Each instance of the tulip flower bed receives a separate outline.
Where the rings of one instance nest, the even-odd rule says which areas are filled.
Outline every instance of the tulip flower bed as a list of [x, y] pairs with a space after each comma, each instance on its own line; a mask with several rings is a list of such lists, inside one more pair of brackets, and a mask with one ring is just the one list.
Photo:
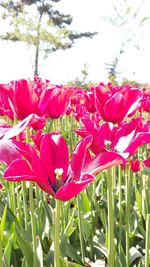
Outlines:
[[90, 267], [106, 266], [111, 267], [150, 267], [150, 89], [126, 85], [122, 86], [115, 86], [111, 83], [107, 84], [102, 83], [88, 90], [51, 84], [48, 80], [44, 81], [36, 76], [33, 81], [27, 80], [12, 81], [8, 84], [0, 84], [0, 160], [1, 164], [0, 197], [0, 267], [79, 267], [83, 266]]

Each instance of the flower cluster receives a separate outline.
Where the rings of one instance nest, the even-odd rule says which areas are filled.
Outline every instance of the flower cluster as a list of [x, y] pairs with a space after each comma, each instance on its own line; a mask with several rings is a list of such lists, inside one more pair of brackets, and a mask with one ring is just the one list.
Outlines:
[[[63, 86], [53, 85], [48, 80], [44, 81], [37, 77], [33, 81], [29, 80], [24, 80], [12, 81], [8, 84], [0, 84], [0, 114], [8, 118], [8, 121], [18, 121], [18, 124], [12, 127], [12, 123], [7, 123], [1, 120], [0, 129], [0, 159], [7, 167], [4, 173], [4, 179], [11, 181], [33, 181], [37, 183], [41, 189], [58, 199], [65, 201], [70, 199], [85, 189], [88, 184], [94, 180], [97, 173], [116, 165], [121, 165], [124, 169], [127, 162], [130, 162], [131, 169], [134, 171], [139, 171], [141, 165], [138, 158], [138, 152], [139, 148], [150, 143], [150, 121], [148, 118], [150, 111], [150, 94], [148, 90], [127, 85], [123, 86], [114, 86], [110, 83], [106, 85], [102, 83], [87, 90]], [[60, 134], [59, 127], [53, 131], [47, 132], [47, 125], [63, 116], [67, 118], [74, 118], [80, 126], [74, 133], [83, 138], [76, 144], [70, 158], [67, 140]], [[149, 151], [147, 148], [146, 158], [142, 158], [144, 167], [150, 167]], [[30, 130], [32, 142], [30, 143], [26, 136]]]

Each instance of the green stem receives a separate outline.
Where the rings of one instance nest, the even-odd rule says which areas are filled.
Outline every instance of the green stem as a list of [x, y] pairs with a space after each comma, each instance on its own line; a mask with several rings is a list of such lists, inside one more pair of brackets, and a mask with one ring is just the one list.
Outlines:
[[108, 266], [110, 267], [114, 267], [115, 257], [115, 252], [114, 235], [114, 211], [113, 194], [113, 182], [111, 169], [108, 169], [107, 184], [107, 189], [108, 207]]
[[20, 193], [17, 187], [16, 188], [16, 192], [17, 206], [16, 213], [20, 226], [24, 225], [23, 224], [23, 221], [22, 210], [20, 198]]
[[[138, 213], [139, 218], [142, 219], [141, 216], [142, 218], [142, 201], [138, 201], [138, 194], [139, 192], [137, 184], [137, 180], [136, 173], [133, 173], [133, 182], [135, 198], [137, 203]], [[142, 189], [142, 186], [141, 187]]]
[[64, 205], [61, 205], [61, 220], [62, 232], [66, 231], [65, 230], [65, 225], [66, 227], [65, 220], [64, 209]]
[[40, 218], [41, 220], [40, 215], [40, 203], [39, 188], [37, 184], [35, 185], [36, 187], [36, 192], [35, 190], [36, 194], [36, 200], [37, 214], [38, 221], [37, 224], [38, 232], [40, 228]]
[[34, 205], [33, 192], [32, 183], [30, 183], [29, 188], [29, 194], [30, 204], [31, 220], [32, 233], [33, 247], [33, 267], [36, 267], [37, 266], [36, 262], [37, 260], [36, 245], [36, 224], [34, 210]]
[[[37, 260], [36, 243], [37, 243], [36, 240], [36, 224], [35, 215], [34, 211], [35, 213], [34, 205], [33, 190], [33, 186], [32, 182], [30, 182], [29, 187], [29, 198], [30, 206], [31, 222], [32, 234], [33, 250], [33, 267], [37, 267]], [[30, 141], [30, 129], [28, 126], [26, 129], [26, 141], [29, 145]], [[24, 191], [24, 199], [25, 197], [26, 189], [24, 184], [23, 193]], [[24, 209], [26, 209], [28, 208], [24, 206]], [[28, 210], [24, 211], [27, 212], [27, 211]], [[26, 220], [26, 222], [27, 225], [27, 222]], [[27, 220], [27, 217], [26, 219]], [[28, 225], [25, 226], [28, 227], [26, 226]]]
[[25, 230], [29, 229], [28, 228], [28, 210], [27, 206], [26, 191], [26, 183], [24, 182], [22, 182], [22, 186], [23, 200], [24, 215], [25, 221]]
[[11, 182], [9, 183], [10, 197], [10, 207], [14, 215], [16, 212], [16, 205], [15, 190], [15, 186], [13, 182]]
[[128, 167], [127, 165], [126, 177], [125, 175], [126, 183], [126, 267], [129, 267], [129, 256], [130, 240], [130, 236], [129, 238], [130, 232], [130, 197], [131, 199], [130, 192], [130, 188], [131, 190], [130, 183], [130, 172], [128, 168]]
[[1, 225], [0, 223], [0, 266], [3, 267], [3, 262], [2, 258], [3, 254], [2, 245], [2, 235], [1, 230], [2, 232]]
[[60, 201], [56, 199], [56, 204], [55, 219], [55, 228], [54, 243], [54, 267], [60, 267], [60, 215], [61, 205], [61, 201]]
[[147, 214], [146, 227], [146, 236], [145, 251], [145, 267], [149, 267], [150, 259], [149, 251], [150, 247], [150, 214]]
[[94, 260], [94, 246], [93, 242], [94, 234], [94, 226], [95, 216], [94, 212], [95, 208], [94, 206], [95, 196], [95, 192], [96, 188], [95, 181], [93, 181], [93, 184], [92, 182], [90, 186], [91, 192], [91, 196], [92, 198], [90, 199], [91, 205], [91, 238], [89, 246], [90, 246], [91, 258], [93, 262]]
[[122, 242], [121, 243], [122, 237], [122, 171], [120, 165], [119, 168], [119, 253], [120, 251], [121, 246], [120, 246]]
[[79, 196], [80, 198], [79, 194], [77, 197], [78, 211], [78, 216], [79, 230], [80, 245], [81, 249], [81, 254], [83, 265], [85, 262], [85, 246], [84, 239], [82, 231], [82, 221], [81, 214], [80, 201]]

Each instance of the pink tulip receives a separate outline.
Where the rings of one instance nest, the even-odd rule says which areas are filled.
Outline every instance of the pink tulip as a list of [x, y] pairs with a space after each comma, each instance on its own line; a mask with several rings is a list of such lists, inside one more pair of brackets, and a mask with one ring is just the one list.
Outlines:
[[0, 114], [1, 116], [5, 116], [5, 114], [8, 118], [12, 120], [13, 118], [13, 112], [11, 108], [10, 101], [10, 95], [11, 97], [13, 93], [10, 87], [6, 84], [0, 84]]
[[87, 90], [89, 91], [85, 91], [85, 106], [88, 112], [93, 113], [94, 113], [98, 110], [96, 110], [95, 101], [95, 96], [94, 92], [91, 91], [93, 90]]
[[43, 190], [52, 195], [57, 199], [64, 201], [66, 201], [72, 198], [78, 194], [87, 187], [87, 185], [95, 179], [95, 174], [114, 165], [122, 164], [124, 160], [121, 156], [114, 152], [105, 152], [100, 154], [92, 159], [88, 149], [92, 141], [92, 137], [90, 135], [78, 143], [73, 152], [72, 157], [70, 162], [69, 157], [68, 148], [66, 143], [62, 136], [58, 133], [52, 133], [50, 134], [43, 134], [40, 147], [40, 156], [37, 152], [34, 147], [29, 144], [14, 141], [15, 148], [16, 148], [22, 157], [12, 162], [7, 168], [4, 174], [5, 179], [12, 181], [22, 181], [26, 180], [31, 181], [35, 181], [39, 186]]
[[[11, 81], [9, 84], [0, 86], [0, 101], [4, 100], [5, 106], [3, 103], [3, 105], [5, 109], [0, 110], [0, 112], [7, 116], [7, 112], [9, 116], [9, 117], [13, 118], [15, 116], [16, 118], [21, 120], [26, 118], [29, 115], [34, 113], [34, 114], [45, 117], [46, 109], [48, 109], [48, 103], [49, 105], [51, 95], [52, 95], [51, 90], [55, 89], [56, 86], [52, 85], [51, 86], [48, 82], [44, 83], [39, 79], [36, 78], [34, 81], [22, 79], [17, 81]], [[34, 126], [35, 129], [39, 129], [43, 127], [45, 125], [36, 123]], [[69, 103], [65, 100], [64, 101], [65, 103]], [[54, 105], [56, 103], [53, 103], [53, 107]]]
[[10, 87], [11, 87], [13, 91], [13, 95], [11, 96], [12, 108], [18, 119], [23, 119], [27, 117], [29, 115], [33, 113], [36, 113], [37, 108], [39, 99], [33, 88], [32, 83], [31, 81], [26, 81], [28, 80], [20, 79], [22, 80], [15, 81], [10, 83]]
[[[75, 94], [72, 96], [70, 104], [71, 111], [73, 115], [77, 121], [80, 121], [81, 118], [86, 117], [90, 117], [90, 115], [85, 104], [86, 102], [85, 98], [85, 94], [84, 90], [79, 88], [75, 88]], [[68, 109], [67, 112], [68, 114]]]
[[140, 170], [140, 161], [138, 160], [130, 160], [131, 171], [132, 170], [134, 172], [139, 172]]
[[48, 94], [48, 98], [47, 96], [44, 98], [47, 102], [45, 107], [45, 111], [48, 117], [55, 119], [60, 117], [65, 114], [68, 108], [70, 103], [70, 99], [73, 94], [75, 93], [75, 89], [71, 88], [67, 88], [60, 86], [56, 86], [53, 88], [49, 89], [47, 93]]
[[130, 87], [114, 87], [108, 88], [102, 84], [98, 85], [100, 86], [95, 87], [96, 99], [96, 106], [98, 111], [102, 117], [105, 121], [115, 123], [119, 123], [125, 118], [131, 114], [133, 114], [139, 106], [139, 105], [141, 98], [141, 93], [139, 89]]
[[93, 141], [90, 147], [90, 148], [95, 155], [96, 153], [96, 155], [102, 152], [107, 150], [106, 145], [106, 141], [107, 143], [110, 142], [113, 138], [115, 133], [115, 129], [111, 123], [104, 123], [100, 126], [93, 120], [92, 120], [88, 118], [85, 118], [81, 120], [81, 122], [84, 126], [85, 127], [75, 130], [76, 133], [83, 137], [85, 137], [91, 135], [93, 136]]
[[150, 112], [150, 92], [144, 92], [143, 95], [141, 106], [143, 110], [148, 112], [149, 114]]
[[125, 123], [117, 127], [115, 127], [110, 123], [104, 123], [100, 126], [97, 126], [94, 121], [89, 120], [91, 119], [86, 119], [82, 120], [82, 124], [83, 123], [85, 127], [82, 128], [75, 131], [80, 135], [80, 136], [85, 137], [89, 135], [93, 135], [93, 141], [90, 147], [94, 154], [98, 155], [97, 154], [107, 150], [112, 151], [114, 151], [120, 154], [124, 153], [125, 158], [134, 155], [137, 151], [140, 146], [150, 143], [150, 139], [149, 122], [146, 122], [142, 127], [140, 118], [137, 118], [128, 123]]

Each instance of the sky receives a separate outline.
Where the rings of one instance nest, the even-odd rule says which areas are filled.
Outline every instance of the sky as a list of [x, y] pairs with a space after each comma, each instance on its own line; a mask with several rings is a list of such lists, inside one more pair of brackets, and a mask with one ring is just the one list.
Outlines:
[[[124, 2], [130, 2], [131, 9], [129, 14], [125, 13], [125, 8], [118, 6], [118, 0], [62, 0], [59, 4], [59, 8], [62, 12], [73, 15], [73, 22], [70, 29], [80, 32], [89, 31], [98, 31], [97, 35], [91, 39], [89, 38], [83, 38], [75, 42], [74, 47], [65, 51], [58, 51], [50, 55], [47, 60], [40, 62], [40, 76], [43, 78], [50, 79], [52, 83], [59, 84], [63, 84], [78, 78], [82, 78], [81, 74], [84, 64], [88, 64], [89, 70], [88, 80], [98, 83], [101, 82], [107, 82], [107, 74], [106, 63], [112, 63], [122, 45], [125, 41], [125, 52], [121, 54], [119, 62], [118, 69], [120, 76], [132, 80], [144, 83], [150, 83], [150, 22], [147, 18], [150, 13], [150, 0], [145, 0], [143, 4], [142, 0], [123, 0], [119, 1], [119, 6]], [[0, 43], [0, 82], [7, 82], [13, 79], [28, 78], [33, 78], [33, 71], [32, 67], [33, 61], [31, 50], [29, 50], [25, 44], [2, 41]], [[120, 15], [124, 15], [124, 19], [119, 21], [114, 16], [114, 7], [120, 8]], [[133, 20], [131, 15], [129, 17], [130, 12], [132, 15], [137, 9], [137, 18]], [[109, 20], [115, 20], [115, 27]], [[5, 24], [1, 25], [1, 30], [6, 28]], [[140, 22], [142, 26], [138, 27]], [[144, 22], [141, 21], [145, 18]]]

